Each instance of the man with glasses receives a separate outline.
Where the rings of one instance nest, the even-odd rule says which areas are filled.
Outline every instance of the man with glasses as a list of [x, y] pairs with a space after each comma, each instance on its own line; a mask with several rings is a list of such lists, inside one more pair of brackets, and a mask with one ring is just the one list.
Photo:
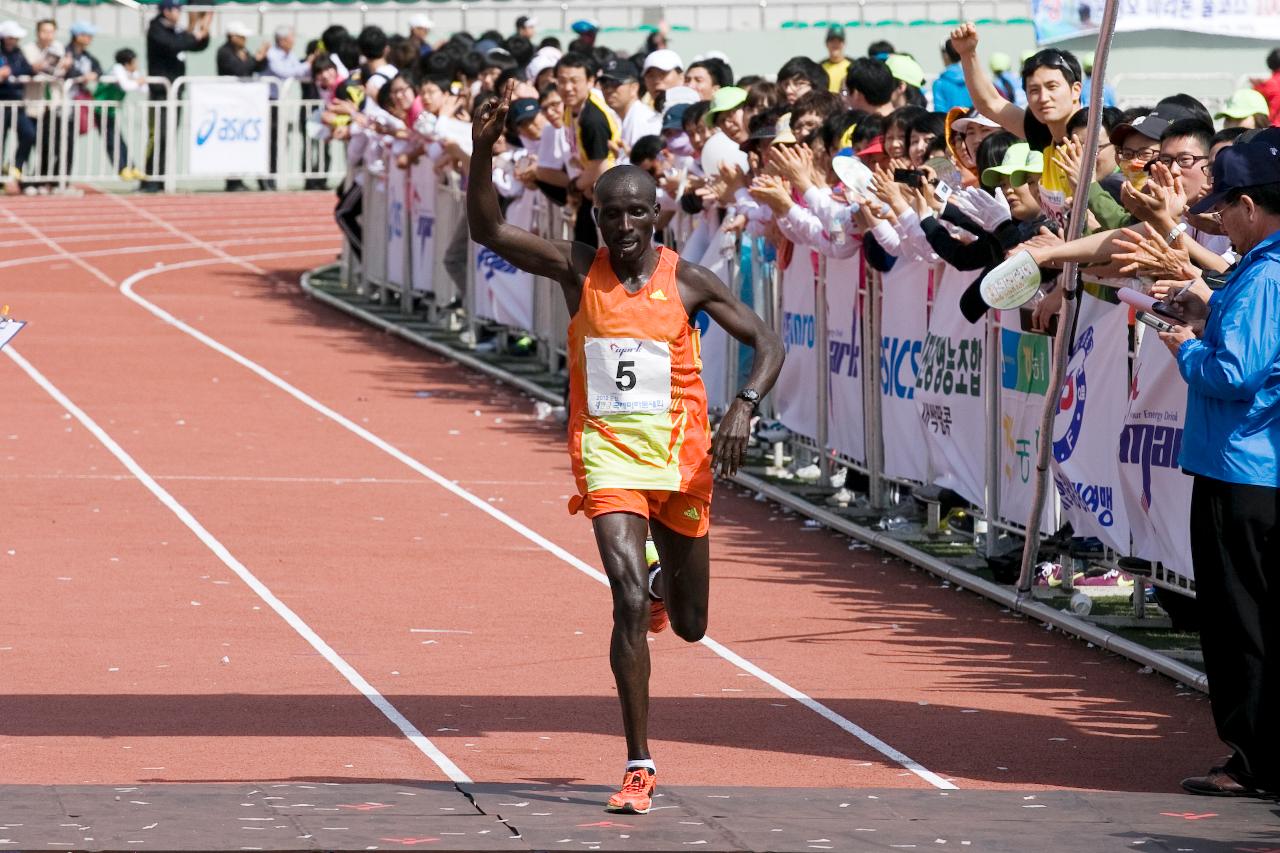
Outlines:
[[1186, 323], [1160, 335], [1175, 357], [1188, 389], [1186, 429], [1178, 464], [1194, 478], [1191, 513], [1191, 540], [1205, 667], [1211, 686], [1210, 700], [1218, 735], [1234, 752], [1223, 764], [1181, 783], [1188, 792], [1216, 796], [1253, 796], [1280, 791], [1280, 740], [1273, 729], [1280, 716], [1280, 619], [1280, 486], [1280, 129], [1267, 129], [1247, 136], [1220, 152], [1213, 165], [1213, 191], [1192, 208], [1193, 213], [1213, 213], [1242, 259], [1221, 288], [1202, 302], [1199, 287], [1181, 292], [1172, 303]]

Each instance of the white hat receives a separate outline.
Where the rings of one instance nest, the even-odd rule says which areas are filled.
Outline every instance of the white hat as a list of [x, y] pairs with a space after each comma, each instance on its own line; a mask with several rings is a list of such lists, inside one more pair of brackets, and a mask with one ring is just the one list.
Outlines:
[[433, 29], [434, 23], [428, 15], [424, 14], [414, 14], [408, 20], [408, 25], [411, 30], [420, 28], [427, 29]]
[[646, 57], [643, 66], [643, 71], [647, 71], [652, 68], [657, 68], [665, 72], [684, 68], [683, 62], [680, 57], [675, 51], [668, 49], [661, 49], [652, 52]]
[[971, 125], [976, 125], [991, 128], [998, 128], [1001, 126], [996, 122], [979, 113], [971, 117], [963, 117], [953, 122], [951, 126], [952, 131], [962, 133]]
[[543, 48], [538, 51], [526, 66], [526, 77], [531, 81], [544, 71], [555, 67], [561, 55], [559, 51], [552, 48]]
[[242, 37], [246, 38], [253, 35], [253, 30], [247, 25], [239, 21], [229, 21], [224, 28], [227, 35]]
[[697, 92], [692, 88], [684, 86], [677, 86], [667, 90], [665, 94], [664, 106], [667, 108], [680, 104], [691, 104], [698, 103], [701, 99]]
[[0, 38], [6, 38], [21, 39], [26, 37], [27, 33], [14, 21], [10, 20], [0, 23]]

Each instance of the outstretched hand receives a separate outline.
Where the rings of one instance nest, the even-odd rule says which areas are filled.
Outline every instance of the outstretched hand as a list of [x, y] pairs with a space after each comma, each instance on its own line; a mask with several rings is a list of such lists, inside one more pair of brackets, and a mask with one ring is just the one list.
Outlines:
[[507, 116], [513, 97], [516, 80], [508, 80], [500, 99], [490, 100], [482, 105], [473, 117], [472, 132], [475, 151], [482, 149], [489, 153], [503, 134]]

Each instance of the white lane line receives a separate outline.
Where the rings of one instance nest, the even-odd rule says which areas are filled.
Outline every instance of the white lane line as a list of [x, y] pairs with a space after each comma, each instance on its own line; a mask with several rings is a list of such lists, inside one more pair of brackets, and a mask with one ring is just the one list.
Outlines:
[[[258, 228], [254, 227], [210, 229], [206, 234], [231, 235], [225, 238], [221, 236], [212, 242], [221, 244], [240, 235], [253, 235], [257, 242], [279, 242], [279, 238], [270, 238], [265, 235], [276, 233], [283, 233], [289, 235], [290, 239], [317, 239], [324, 235], [337, 241], [337, 235], [332, 227], [317, 227], [310, 229], [302, 225], [288, 228]], [[73, 244], [88, 243], [101, 243], [109, 240], [115, 242], [119, 241], [118, 233], [104, 235], [58, 236], [56, 241], [65, 248]], [[43, 244], [37, 239], [0, 241], [0, 249], [20, 248]], [[178, 245], [189, 245], [189, 241], [185, 241]]]
[[[79, 251], [74, 254], [80, 258], [109, 257], [177, 250], [182, 251], [208, 251], [189, 242], [123, 247], [101, 250]], [[58, 254], [36, 256], [0, 261], [0, 270], [34, 264], [67, 259], [67, 253], [60, 249]], [[280, 244], [280, 238], [246, 238], [237, 240], [221, 240], [211, 244], [219, 247], [267, 244]], [[335, 241], [335, 235], [331, 234], [291, 237], [289, 243], [331, 241]], [[305, 254], [321, 254], [326, 250], [316, 249]]]
[[[134, 273], [121, 283], [120, 292], [159, 318], [258, 375], [263, 379], [478, 509], [584, 574], [608, 587], [606, 575], [540, 534], [455, 483], [383, 439], [279, 377], [271, 371], [188, 324], [136, 293], [134, 286], [153, 275], [217, 263], [212, 259], [176, 263]], [[704, 637], [701, 643], [722, 658], [759, 679], [823, 717], [865, 744], [937, 788], [951, 790], [957, 787], [832, 709], [759, 667], [709, 637]], [[249, 259], [235, 259], [242, 263]]]
[[454, 783], [471, 782], [468, 776], [308, 625], [248, 569], [179, 502], [152, 477], [110, 435], [54, 385], [12, 346], [2, 351], [87, 430], [145, 487], [189, 529], [214, 554], [310, 645]]
[[[231, 482], [355, 485], [429, 485], [421, 478], [335, 477], [204, 475], [169, 475], [155, 474], [154, 479], [158, 481]], [[133, 478], [123, 475], [93, 474], [11, 474], [0, 472], [0, 480], [80, 480], [125, 481]], [[554, 481], [486, 480], [462, 480], [458, 482], [474, 485], [536, 486], [547, 487], [554, 485]]]

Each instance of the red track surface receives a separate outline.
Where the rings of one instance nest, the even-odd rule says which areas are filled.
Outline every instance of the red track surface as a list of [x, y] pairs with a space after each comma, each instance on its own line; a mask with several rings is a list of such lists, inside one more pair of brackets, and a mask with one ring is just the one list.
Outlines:
[[[472, 779], [614, 782], [624, 757], [607, 653], [610, 618], [607, 589], [566, 562], [126, 297], [117, 286], [141, 270], [135, 293], [282, 378], [593, 566], [599, 566], [588, 524], [563, 509], [572, 483], [559, 427], [533, 419], [529, 400], [302, 298], [295, 283], [301, 270], [333, 258], [338, 245], [327, 194], [21, 199], [0, 208], [0, 300], [29, 325], [12, 346], [101, 427], [241, 562]], [[444, 774], [10, 358], [0, 357], [0, 472], [4, 497], [0, 544], [5, 619], [0, 624], [0, 782], [33, 784], [301, 779], [445, 779]], [[1016, 617], [874, 552], [848, 550], [846, 541], [721, 486], [714, 509], [711, 636], [958, 786], [1166, 791], [1221, 756], [1204, 697]], [[651, 734], [665, 784], [926, 787], [926, 782], [805, 707], [699, 645], [687, 646], [668, 633], [655, 638]], [[266, 275], [228, 259], [273, 254], [253, 261]], [[157, 264], [210, 261], [170, 271]]]

